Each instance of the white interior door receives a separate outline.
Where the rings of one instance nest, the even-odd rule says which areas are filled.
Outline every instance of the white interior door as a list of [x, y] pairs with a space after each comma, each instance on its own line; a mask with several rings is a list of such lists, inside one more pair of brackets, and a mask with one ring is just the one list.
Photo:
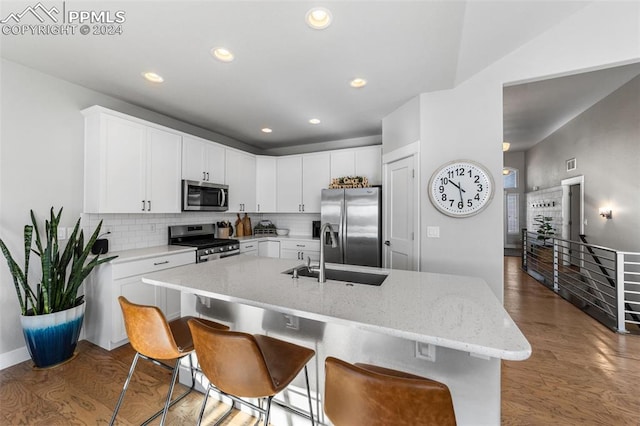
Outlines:
[[386, 190], [385, 203], [385, 231], [384, 264], [386, 268], [409, 270], [417, 270], [417, 265], [414, 259], [414, 240], [415, 236], [414, 223], [414, 186], [415, 182], [414, 175], [414, 157], [408, 157], [387, 164], [385, 175], [385, 186]]

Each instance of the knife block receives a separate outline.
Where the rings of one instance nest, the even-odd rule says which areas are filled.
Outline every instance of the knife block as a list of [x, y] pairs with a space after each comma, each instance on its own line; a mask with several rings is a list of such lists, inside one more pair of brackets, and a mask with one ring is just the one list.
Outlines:
[[225, 228], [218, 228], [218, 238], [228, 239], [230, 235], [229, 234], [229, 228]]

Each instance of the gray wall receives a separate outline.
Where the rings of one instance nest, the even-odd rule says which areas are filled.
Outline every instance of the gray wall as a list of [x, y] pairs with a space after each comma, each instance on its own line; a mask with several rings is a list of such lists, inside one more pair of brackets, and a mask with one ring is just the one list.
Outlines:
[[419, 96], [412, 99], [382, 119], [382, 125], [383, 154], [391, 152], [403, 146], [416, 142], [420, 140], [420, 128], [421, 124], [420, 117], [420, 98]]
[[[626, 251], [640, 252], [640, 76], [638, 76], [567, 124], [540, 143], [526, 152], [527, 191], [536, 186], [542, 189], [560, 185], [561, 180], [577, 176], [584, 175], [586, 234], [589, 243]], [[598, 208], [609, 204], [613, 210], [613, 219], [607, 220], [598, 216]], [[577, 169], [567, 173], [565, 160], [576, 157]]]

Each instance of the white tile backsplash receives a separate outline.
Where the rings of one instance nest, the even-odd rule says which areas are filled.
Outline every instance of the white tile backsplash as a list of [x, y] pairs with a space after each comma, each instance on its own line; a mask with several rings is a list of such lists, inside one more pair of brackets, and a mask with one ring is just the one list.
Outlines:
[[[212, 223], [227, 220], [235, 225], [237, 218], [236, 213], [208, 213], [190, 212], [177, 214], [98, 214], [82, 213], [82, 226], [87, 240], [98, 225], [101, 219], [103, 223], [101, 233], [109, 232], [111, 233], [102, 237], [109, 240], [109, 251], [118, 251], [164, 245], [168, 243], [168, 227], [174, 225]], [[249, 213], [253, 227], [261, 220], [270, 220], [279, 228], [286, 228], [290, 230], [290, 235], [311, 236], [312, 221], [321, 219], [319, 214], [298, 213], [290, 214], [271, 214]], [[244, 212], [240, 215], [244, 218]]]

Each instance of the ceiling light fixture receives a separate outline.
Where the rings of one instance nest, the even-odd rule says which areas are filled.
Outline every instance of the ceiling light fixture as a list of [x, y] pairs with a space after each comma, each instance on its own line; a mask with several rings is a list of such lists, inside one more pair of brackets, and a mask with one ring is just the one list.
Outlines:
[[503, 152], [508, 151], [510, 148], [510, 143], [506, 142], [503, 142], [502, 146]]
[[315, 125], [320, 124], [321, 121], [319, 119], [315, 118], [310, 118], [308, 122], [311, 124]]
[[164, 78], [158, 74], [154, 72], [142, 72], [141, 74], [146, 80], [151, 82], [154, 83], [160, 83], [164, 82]]
[[332, 18], [331, 12], [327, 9], [321, 7], [317, 7], [309, 10], [305, 16], [305, 20], [310, 27], [318, 30], [327, 28], [331, 24]]
[[264, 133], [272, 133], [273, 130], [271, 128], [266, 127], [261, 129], [261, 131]]
[[214, 57], [222, 62], [230, 62], [234, 60], [234, 56], [232, 52], [231, 51], [227, 49], [222, 47], [217, 47], [219, 48], [212, 48], [211, 53]]
[[355, 78], [350, 82], [350, 86], [354, 88], [360, 88], [364, 87], [367, 83], [367, 82], [365, 79], [361, 78]]

